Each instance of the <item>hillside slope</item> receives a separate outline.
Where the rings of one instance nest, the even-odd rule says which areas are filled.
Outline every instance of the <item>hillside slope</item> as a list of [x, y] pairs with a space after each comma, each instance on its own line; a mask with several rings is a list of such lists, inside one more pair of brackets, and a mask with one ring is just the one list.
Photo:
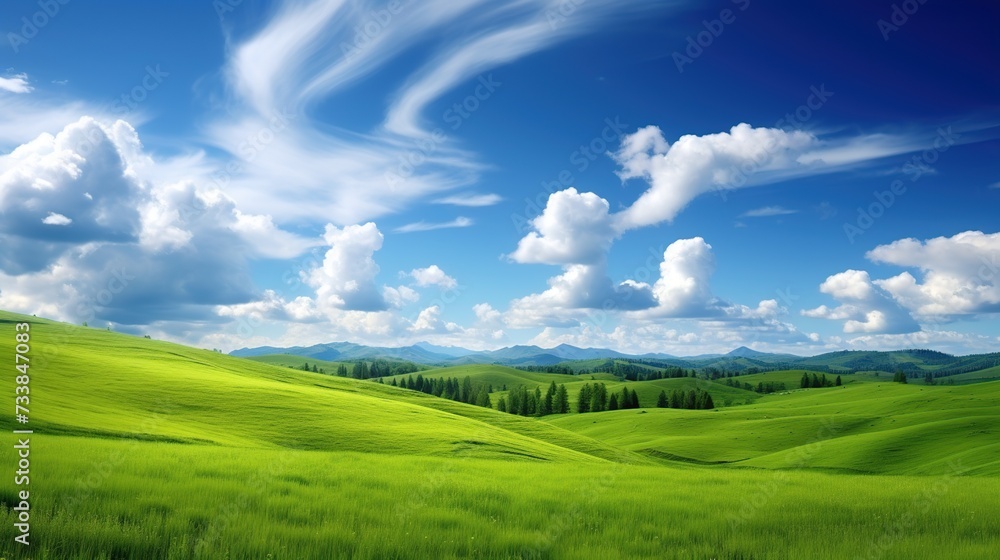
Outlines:
[[[240, 447], [280, 448], [309, 450], [378, 452], [399, 455], [444, 455], [467, 451], [477, 456], [503, 456], [550, 460], [588, 460], [615, 459], [643, 462], [641, 458], [550, 425], [370, 382], [309, 373], [168, 343], [0, 312], [0, 334], [12, 341], [14, 322], [31, 320], [31, 427], [40, 433], [109, 438], [131, 438]], [[0, 345], [0, 359], [13, 364], [12, 344]], [[2, 414], [0, 424], [3, 429], [13, 428], [13, 418]], [[12, 393], [13, 379], [3, 380]]]
[[657, 457], [694, 463], [771, 468], [813, 468], [887, 474], [941, 474], [951, 471], [956, 463], [969, 473], [1000, 475], [1000, 381], [962, 386], [917, 386], [883, 382], [859, 382], [841, 387], [798, 390], [762, 397], [754, 404], [711, 411], [691, 411], [660, 409], [568, 416], [553, 419], [551, 423], [627, 449]]

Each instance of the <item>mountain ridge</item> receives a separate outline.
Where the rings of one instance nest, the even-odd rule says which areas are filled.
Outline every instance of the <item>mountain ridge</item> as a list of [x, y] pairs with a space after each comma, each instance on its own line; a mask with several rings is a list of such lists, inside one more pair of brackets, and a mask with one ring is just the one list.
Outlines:
[[686, 368], [750, 369], [803, 368], [834, 372], [863, 371], [903, 371], [910, 374], [948, 370], [962, 370], [1000, 365], [1000, 353], [978, 354], [959, 356], [923, 349], [907, 349], [887, 351], [857, 350], [843, 350], [810, 356], [764, 352], [741, 346], [725, 354], [706, 354], [691, 356], [678, 356], [662, 353], [628, 354], [605, 348], [582, 348], [564, 343], [547, 349], [536, 345], [516, 345], [493, 350], [476, 351], [456, 346], [441, 346], [424, 342], [398, 347], [367, 346], [345, 341], [283, 348], [267, 346], [234, 350], [229, 354], [239, 357], [253, 357], [270, 354], [288, 354], [329, 361], [349, 361], [378, 359], [401, 360], [435, 366], [475, 364], [499, 364], [511, 366], [550, 366], [566, 362], [613, 360], [659, 361], [664, 365]]

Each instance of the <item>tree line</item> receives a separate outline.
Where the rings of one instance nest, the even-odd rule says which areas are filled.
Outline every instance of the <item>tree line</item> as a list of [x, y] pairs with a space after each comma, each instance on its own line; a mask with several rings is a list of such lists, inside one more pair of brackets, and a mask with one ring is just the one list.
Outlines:
[[610, 373], [621, 379], [632, 381], [645, 381], [671, 378], [692, 377], [696, 375], [695, 370], [687, 370], [674, 366], [667, 366], [656, 369], [654, 365], [643, 362], [625, 362], [609, 360], [603, 364], [594, 368], [594, 371]]
[[674, 389], [668, 396], [665, 390], [661, 390], [657, 400], [656, 406], [660, 408], [699, 409], [715, 409], [714, 401], [711, 396], [707, 391], [703, 391], [699, 389], [694, 389], [690, 391]]
[[[351, 377], [355, 379], [370, 379], [419, 372], [419, 367], [411, 362], [392, 362], [382, 359], [376, 359], [370, 363], [363, 361], [354, 362], [350, 370], [345, 363], [340, 363], [335, 371], [336, 375], [342, 377]], [[326, 373], [325, 369], [320, 367], [315, 363], [311, 365], [306, 361], [298, 369], [315, 373]]]
[[[371, 362], [371, 365], [364, 361], [355, 362], [350, 372], [350, 377], [357, 379], [365, 379], [385, 377], [404, 374], [414, 373], [418, 371], [418, 366], [410, 362], [392, 362], [382, 359], [376, 359]], [[339, 364], [336, 375], [344, 377], [348, 377], [348, 367], [344, 364]]]
[[752, 385], [751, 383], [743, 382], [729, 378], [728, 378], [722, 383], [729, 387], [740, 388], [749, 391], [753, 391], [762, 394], [768, 394], [786, 390], [786, 386], [784, 382], [758, 382], [756, 386]]
[[581, 413], [609, 411], [623, 409], [641, 408], [637, 393], [624, 386], [620, 393], [609, 393], [604, 383], [599, 382], [594, 384], [586, 383], [580, 389], [577, 407], [577, 412]]
[[842, 384], [841, 376], [837, 375], [836, 379], [832, 382], [827, 378], [826, 374], [818, 375], [814, 372], [811, 376], [806, 372], [804, 372], [800, 382], [800, 388], [819, 388], [837, 386], [841, 386]]
[[389, 385], [417, 391], [447, 399], [483, 407], [492, 408], [492, 403], [489, 395], [494, 391], [492, 385], [484, 385], [474, 386], [470, 376], [465, 376], [460, 382], [458, 378], [425, 378], [419, 373], [415, 378], [411, 375], [404, 379], [400, 379], [398, 383], [396, 378], [392, 378]]
[[508, 391], [507, 397], [499, 397], [497, 411], [524, 416], [545, 416], [551, 414], [563, 414], [569, 412], [568, 392], [563, 384], [557, 385], [552, 380], [544, 396], [538, 386], [534, 391], [529, 391], [522, 385]]

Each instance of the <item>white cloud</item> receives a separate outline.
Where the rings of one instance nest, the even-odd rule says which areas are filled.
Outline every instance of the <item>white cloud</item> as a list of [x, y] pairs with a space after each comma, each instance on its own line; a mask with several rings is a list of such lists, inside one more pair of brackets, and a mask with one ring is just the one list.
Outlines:
[[514, 300], [505, 314], [505, 321], [509, 326], [521, 328], [535, 326], [569, 326], [578, 324], [582, 319], [591, 315], [596, 310], [616, 312], [648, 308], [656, 304], [649, 284], [627, 280], [615, 285], [607, 275], [604, 263], [595, 265], [576, 264], [567, 266], [562, 274], [548, 280], [549, 288], [543, 292]]
[[629, 208], [616, 215], [616, 227], [620, 231], [671, 221], [693, 199], [712, 190], [739, 188], [747, 185], [749, 176], [800, 166], [795, 159], [810, 148], [819, 144], [816, 136], [800, 131], [790, 132], [778, 129], [756, 128], [740, 123], [727, 132], [699, 136], [691, 135], [682, 136], [672, 145], [668, 145], [658, 127], [648, 126], [627, 137], [615, 158], [622, 168], [619, 174], [622, 180], [641, 178], [649, 182], [650, 186]]
[[436, 285], [443, 289], [450, 289], [454, 288], [458, 285], [456, 280], [445, 273], [441, 268], [436, 265], [432, 265], [428, 267], [410, 270], [409, 276], [413, 278], [417, 285], [423, 287]]
[[768, 217], [795, 214], [798, 210], [789, 209], [779, 206], [767, 206], [761, 208], [750, 210], [741, 214], [741, 217]]
[[407, 233], [429, 231], [452, 228], [460, 228], [469, 227], [474, 224], [473, 220], [465, 217], [459, 217], [454, 220], [448, 222], [436, 223], [432, 223], [421, 221], [404, 225], [393, 230], [399, 233]]
[[682, 317], [705, 317], [720, 314], [720, 301], [712, 295], [709, 282], [715, 268], [715, 262], [711, 247], [701, 236], [691, 239], [681, 239], [670, 244], [664, 252], [663, 259], [659, 267], [660, 276], [651, 289], [659, 305], [649, 312], [659, 316]]
[[383, 289], [383, 297], [389, 305], [395, 308], [400, 308], [420, 300], [420, 296], [418, 292], [407, 286], [399, 286], [395, 288], [386, 285]]
[[844, 321], [844, 333], [900, 334], [919, 331], [920, 327], [908, 312], [892, 299], [891, 295], [871, 281], [868, 272], [857, 270], [848, 270], [828, 277], [820, 287], [820, 291], [831, 296], [843, 304], [832, 309], [824, 305], [810, 310], [802, 310], [802, 316]]
[[887, 245], [878, 246], [866, 255], [871, 261], [920, 269], [923, 278], [921, 283], [908, 272], [875, 283], [919, 316], [948, 318], [957, 316], [1000, 312], [1000, 233], [986, 234], [980, 231], [967, 231], [950, 237], [938, 237], [922, 242], [913, 238], [899, 240]]
[[73, 220], [61, 214], [50, 212], [48, 214], [42, 221], [43, 224], [51, 225], [64, 226], [70, 225]]
[[977, 334], [943, 330], [929, 330], [925, 329], [918, 332], [899, 334], [866, 334], [839, 341], [837, 348], [847, 347], [851, 349], [888, 351], [904, 348], [932, 348], [955, 355], [964, 355], [972, 353], [991, 353], [996, 351], [997, 339], [993, 337]]
[[466, 194], [458, 194], [437, 199], [433, 202], [444, 204], [469, 207], [482, 207], [494, 205], [503, 200], [498, 194], [482, 194], [468, 193]]
[[535, 231], [530, 232], [519, 241], [517, 249], [509, 256], [513, 261], [524, 263], [538, 263], [567, 265], [576, 263], [593, 264], [602, 261], [614, 237], [609, 216], [609, 205], [606, 200], [590, 192], [578, 193], [576, 189], [570, 188], [551, 194], [542, 214], [532, 220], [531, 224]]
[[385, 299], [375, 284], [375, 278], [380, 270], [372, 255], [382, 247], [383, 236], [373, 221], [362, 225], [355, 225], [338, 228], [332, 225], [327, 226], [324, 238], [329, 247], [320, 266], [306, 274], [304, 282], [316, 290], [316, 297], [320, 308], [365, 311], [381, 311], [387, 308]]
[[479, 323], [486, 324], [497, 324], [502, 318], [502, 313], [495, 309], [489, 303], [481, 303], [473, 305], [473, 310]]
[[[2, 308], [75, 322], [109, 321], [121, 325], [146, 325], [158, 323], [187, 333], [219, 323], [214, 307], [252, 302], [255, 294], [250, 279], [246, 241], [241, 235], [234, 203], [219, 192], [201, 191], [189, 183], [160, 185], [159, 163], [143, 153], [136, 131], [124, 121], [104, 124], [85, 116], [54, 134], [43, 134], [0, 157], [0, 203], [9, 219], [0, 222], [0, 304]], [[288, 233], [274, 230], [277, 239]]]
[[239, 234], [249, 248], [256, 254], [263, 257], [279, 259], [293, 258], [311, 248], [321, 245], [317, 239], [307, 239], [283, 230], [276, 226], [270, 215], [247, 215], [234, 208], [235, 222], [231, 225], [231, 229]]
[[[496, 3], [485, 0], [435, 0], [387, 5], [376, 0], [356, 2], [288, 0], [278, 3], [269, 22], [244, 34], [239, 26], [229, 30], [227, 60], [222, 74], [227, 84], [223, 115], [208, 126], [207, 141], [234, 157], [239, 171], [226, 176], [227, 190], [245, 212], [272, 215], [278, 224], [301, 218], [345, 224], [358, 223], [407, 208], [411, 203], [474, 184], [484, 166], [475, 155], [459, 148], [444, 132], [456, 126], [442, 115], [435, 124], [425, 122], [427, 107], [453, 92], [459, 101], [470, 95], [483, 104], [487, 92], [476, 77], [481, 73], [487, 82], [490, 70], [605, 24], [611, 14], [648, 9], [641, 1], [591, 0], [575, 7], [572, 17], [556, 16], [566, 21], [554, 27], [548, 15], [560, 9], [547, 0]], [[390, 67], [402, 83], [380, 120], [350, 130], [312, 119], [312, 109], [343, 92], [362, 88], [367, 78]], [[358, 32], [377, 23], [378, 33], [364, 34]], [[371, 19], [374, 12], [389, 20], [380, 23]], [[492, 201], [483, 198], [469, 200], [477, 205]], [[308, 197], [309, 205], [292, 203]]]
[[455, 323], [443, 321], [440, 317], [441, 313], [440, 306], [435, 305], [423, 309], [410, 327], [410, 331], [415, 334], [424, 335], [431, 333], [452, 333], [461, 331], [463, 329]]
[[[725, 132], [701, 136], [683, 135], [671, 146], [657, 127], [650, 125], [624, 137], [614, 159], [620, 164], [620, 179], [642, 178], [650, 185], [631, 206], [612, 214], [608, 202], [594, 193], [580, 193], [574, 187], [551, 194], [542, 213], [530, 222], [531, 228], [508, 258], [516, 262], [562, 265], [565, 274], [549, 280], [550, 290], [517, 301], [511, 316], [542, 324], [543, 304], [553, 304], [553, 321], [561, 325], [571, 322], [564, 304], [575, 300], [562, 292], [574, 285], [567, 282], [574, 277], [585, 294], [606, 293], [594, 283], [582, 283], [583, 274], [570, 274], [576, 264], [594, 268], [586, 276], [594, 279], [598, 267], [603, 272], [609, 249], [616, 238], [629, 230], [672, 220], [691, 200], [710, 191], [741, 188], [795, 177], [828, 172], [901, 151], [913, 143], [902, 137], [879, 135], [823, 140], [807, 132], [755, 127], [742, 123]], [[702, 241], [680, 240], [661, 267], [661, 278], [652, 289], [660, 305], [639, 315], [677, 317], [739, 316], [738, 307], [712, 297], [707, 282], [713, 268], [710, 248]], [[870, 319], [851, 324], [851, 328], [885, 329], [900, 328], [875, 313]], [[769, 206], [746, 212], [745, 217], [777, 216], [796, 212], [779, 206]]]
[[33, 89], [28, 80], [27, 74], [21, 73], [6, 77], [0, 77], [0, 90], [6, 91], [14, 94], [30, 93]]

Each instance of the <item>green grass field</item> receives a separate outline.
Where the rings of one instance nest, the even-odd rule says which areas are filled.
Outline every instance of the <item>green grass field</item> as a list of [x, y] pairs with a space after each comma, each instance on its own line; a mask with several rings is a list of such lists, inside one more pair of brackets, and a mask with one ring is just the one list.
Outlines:
[[[11, 408], [0, 420], [7, 434], [0, 461], [10, 473], [2, 489], [0, 557], [41, 559], [308, 558], [819, 558], [993, 558], [1000, 547], [1000, 439], [1000, 382], [928, 387], [871, 381], [763, 396], [702, 381], [702, 389], [740, 391], [749, 403], [713, 410], [646, 409], [535, 418], [523, 418], [375, 383], [310, 373], [171, 344], [0, 312], [0, 359], [11, 371], [1, 377]], [[15, 544], [16, 465], [14, 423], [14, 322], [31, 320], [31, 546]], [[463, 366], [422, 374], [490, 379], [494, 385], [551, 381], [550, 376], [487, 366]], [[648, 407], [659, 390], [694, 379], [630, 382]], [[568, 386], [591, 380], [564, 376]]]

